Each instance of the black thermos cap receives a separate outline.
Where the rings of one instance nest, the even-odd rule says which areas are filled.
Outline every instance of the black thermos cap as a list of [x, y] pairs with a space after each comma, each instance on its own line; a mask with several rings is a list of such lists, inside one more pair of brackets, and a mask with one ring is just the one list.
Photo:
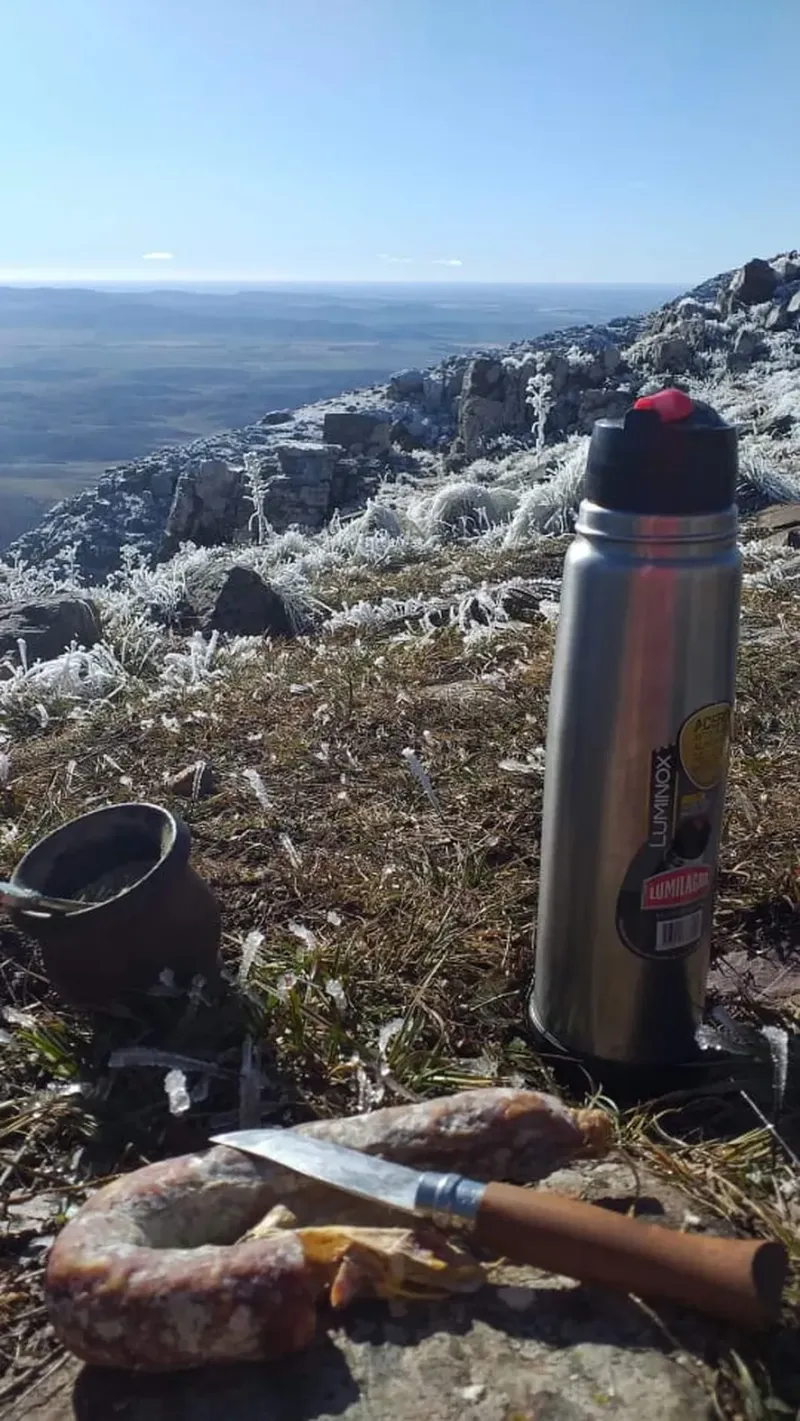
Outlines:
[[670, 388], [638, 400], [621, 420], [598, 420], [594, 425], [586, 468], [583, 497], [609, 510], [656, 516], [692, 516], [728, 510], [735, 503], [738, 465], [736, 430], [707, 405], [693, 401], [679, 389]]

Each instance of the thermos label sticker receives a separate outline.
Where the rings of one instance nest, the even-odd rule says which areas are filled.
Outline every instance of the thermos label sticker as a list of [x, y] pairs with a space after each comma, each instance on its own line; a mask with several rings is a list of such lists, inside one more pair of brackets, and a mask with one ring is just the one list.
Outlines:
[[696, 868], [674, 870], [659, 874], [645, 880], [643, 885], [641, 905], [644, 910], [655, 910], [663, 907], [684, 906], [705, 897], [710, 889], [710, 869], [707, 864]]
[[646, 830], [647, 836], [631, 862], [617, 900], [616, 925], [624, 945], [638, 955], [659, 960], [680, 958], [692, 952], [709, 937], [723, 796], [731, 729], [731, 705], [717, 702], [695, 711], [680, 727], [673, 743], [653, 749], [649, 766]]
[[723, 778], [727, 764], [731, 727], [731, 706], [725, 703], [719, 703], [704, 708], [688, 718], [681, 729], [679, 739], [680, 758], [685, 772], [698, 788], [705, 790], [715, 787]]

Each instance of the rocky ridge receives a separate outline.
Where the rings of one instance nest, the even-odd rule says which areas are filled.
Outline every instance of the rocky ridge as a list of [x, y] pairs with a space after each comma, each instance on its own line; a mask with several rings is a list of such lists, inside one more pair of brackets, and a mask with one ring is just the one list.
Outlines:
[[[499, 350], [451, 358], [428, 371], [402, 370], [386, 383], [290, 411], [269, 412], [257, 425], [158, 452], [105, 472], [96, 486], [54, 507], [39, 525], [14, 543], [9, 554], [37, 564], [63, 561], [66, 549], [85, 581], [99, 583], [117, 567], [127, 545], [163, 561], [187, 541], [199, 546], [253, 542], [294, 526], [315, 533], [335, 515], [357, 513], [380, 491], [434, 484], [465, 472], [478, 460], [485, 464], [521, 449], [545, 450], [575, 435], [590, 433], [595, 418], [619, 415], [639, 394], [665, 384], [747, 379], [754, 371], [766, 383], [782, 372], [800, 370], [800, 252], [793, 250], [768, 260], [753, 259], [736, 271], [720, 274], [647, 316], [561, 330]], [[793, 439], [796, 423], [793, 410], [771, 409], [768, 395], [759, 432], [778, 442]]]

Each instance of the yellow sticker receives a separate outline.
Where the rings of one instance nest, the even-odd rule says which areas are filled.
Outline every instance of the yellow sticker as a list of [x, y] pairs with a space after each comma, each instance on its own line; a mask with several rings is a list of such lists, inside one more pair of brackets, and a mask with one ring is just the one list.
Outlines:
[[723, 779], [727, 763], [731, 729], [731, 706], [727, 703], [715, 703], [702, 708], [687, 719], [680, 731], [679, 742], [680, 757], [686, 773], [697, 787], [709, 791]]

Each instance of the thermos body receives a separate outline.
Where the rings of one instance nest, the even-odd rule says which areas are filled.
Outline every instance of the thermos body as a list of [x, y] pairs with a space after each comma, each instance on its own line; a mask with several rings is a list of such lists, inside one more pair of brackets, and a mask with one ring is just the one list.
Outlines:
[[[723, 479], [706, 499], [678, 491], [664, 500], [671, 511], [659, 512], [658, 490], [639, 499], [595, 476], [580, 507], [576, 535], [565, 561], [549, 711], [533, 988], [528, 1006], [536, 1031], [568, 1052], [632, 1066], [677, 1063], [691, 1056], [704, 1002], [735, 687], [741, 580], [735, 505], [735, 445], [727, 440], [725, 458], [733, 452], [730, 500]], [[639, 501], [646, 510], [606, 505]], [[608, 491], [605, 507], [594, 499]]]

